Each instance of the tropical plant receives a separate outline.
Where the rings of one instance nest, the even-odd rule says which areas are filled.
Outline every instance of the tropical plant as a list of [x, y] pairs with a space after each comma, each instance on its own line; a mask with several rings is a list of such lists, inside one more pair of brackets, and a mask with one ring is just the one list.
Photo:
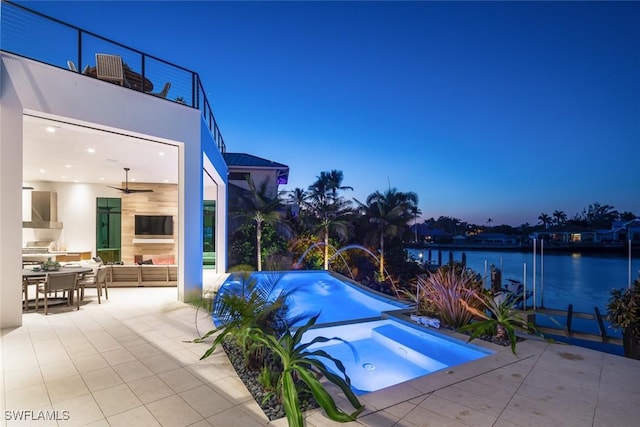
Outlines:
[[626, 289], [614, 289], [610, 291], [611, 296], [607, 306], [608, 316], [610, 325], [617, 329], [622, 329], [623, 335], [624, 356], [635, 359], [640, 359], [640, 275], [635, 281], [633, 286]]
[[[282, 400], [289, 427], [302, 427], [304, 423], [298, 397], [299, 391], [296, 380], [302, 381], [310, 390], [319, 406], [323, 408], [329, 418], [339, 422], [347, 422], [355, 420], [364, 407], [350, 388], [350, 380], [341, 361], [332, 357], [322, 349], [310, 350], [311, 346], [317, 343], [323, 343], [336, 339], [345, 342], [338, 338], [317, 337], [306, 343], [300, 343], [305, 332], [314, 326], [319, 314], [309, 319], [305, 325], [299, 328], [293, 333], [287, 332], [280, 337], [270, 334], [259, 328], [251, 328], [251, 338], [260, 343], [280, 359], [282, 371], [277, 384], [277, 392]], [[356, 410], [349, 414], [338, 408], [335, 401], [320, 381], [320, 377], [324, 377], [330, 382], [338, 386]], [[333, 362], [342, 375], [338, 375], [330, 371], [323, 363], [322, 359]]]
[[619, 216], [619, 214], [613, 206], [596, 202], [584, 209], [579, 217], [592, 228], [609, 228], [612, 224]]
[[294, 217], [299, 216], [300, 212], [303, 211], [306, 206], [307, 200], [309, 196], [305, 189], [299, 188], [295, 188], [288, 192], [287, 202], [289, 203], [290, 209]]
[[399, 192], [395, 188], [391, 188], [384, 193], [374, 192], [368, 196], [365, 203], [355, 200], [359, 207], [361, 213], [368, 221], [370, 226], [365, 236], [367, 243], [371, 245], [377, 241], [379, 245], [379, 279], [385, 278], [385, 237], [391, 238], [400, 236], [409, 229], [408, 223], [414, 218], [414, 214], [417, 210], [418, 197], [416, 193], [412, 192]]
[[568, 218], [566, 213], [562, 211], [558, 210], [555, 210], [552, 215], [554, 219], [555, 224], [557, 225], [561, 225], [565, 223], [566, 223]]
[[338, 198], [338, 190], [353, 190], [353, 188], [349, 186], [343, 186], [342, 182], [344, 178], [342, 171], [336, 170], [332, 170], [328, 172], [322, 171], [315, 181], [310, 187], [310, 191], [318, 191], [323, 193], [334, 200]]
[[251, 369], [258, 369], [263, 365], [264, 354], [260, 345], [251, 339], [251, 328], [259, 328], [270, 334], [281, 335], [288, 329], [287, 308], [286, 301], [291, 291], [282, 291], [274, 296], [276, 285], [282, 274], [264, 274], [260, 282], [247, 271], [233, 273], [232, 280], [236, 283], [235, 287], [220, 292], [214, 303], [213, 315], [220, 325], [193, 341], [201, 342], [213, 335], [218, 333], [210, 347], [204, 354], [201, 359], [208, 357], [227, 338], [234, 339], [243, 351], [246, 366]]
[[[280, 373], [272, 366], [263, 365], [259, 374], [258, 381], [265, 391], [270, 392], [274, 392], [277, 387], [277, 383], [279, 379]], [[270, 396], [269, 394], [263, 399], [268, 400]]]
[[341, 199], [335, 199], [323, 204], [311, 202], [309, 212], [314, 217], [316, 225], [312, 229], [322, 238], [324, 253], [323, 255], [324, 269], [328, 271], [330, 233], [334, 235], [340, 240], [345, 240], [349, 233], [350, 222], [349, 220], [352, 215], [352, 211], [349, 202]]
[[256, 259], [258, 272], [262, 270], [262, 233], [264, 225], [269, 225], [284, 234], [290, 234], [291, 228], [285, 218], [285, 210], [280, 200], [279, 195], [271, 196], [266, 179], [257, 187], [250, 175], [247, 179], [249, 190], [243, 193], [235, 210], [233, 215], [255, 224], [256, 230]]
[[549, 227], [549, 226], [552, 222], [552, 218], [547, 214], [545, 213], [541, 213], [538, 217], [539, 223], [537, 223], [543, 225], [545, 229]]
[[437, 271], [425, 277], [418, 276], [418, 284], [419, 300], [426, 299], [436, 312], [442, 323], [455, 328], [468, 324], [474, 316], [463, 305], [463, 301], [475, 308], [482, 304], [475, 297], [482, 289], [482, 282], [472, 270], [465, 267], [461, 263], [454, 262], [453, 265], [440, 267]]
[[350, 219], [352, 214], [351, 203], [338, 195], [338, 190], [353, 189], [347, 186], [342, 186], [343, 175], [341, 171], [333, 170], [329, 172], [322, 172], [313, 184], [309, 188], [306, 200], [306, 212], [311, 218], [313, 224], [311, 228], [323, 239], [324, 245], [324, 269], [328, 270], [329, 246], [329, 240], [330, 234], [334, 234], [340, 240], [346, 239], [349, 233]]
[[[508, 301], [506, 300], [496, 301], [491, 293], [487, 292], [481, 292], [473, 295], [476, 304], [471, 304], [464, 300], [460, 301], [464, 308], [478, 319], [462, 326], [459, 330], [462, 332], [471, 332], [468, 342], [483, 335], [489, 335], [494, 336], [499, 343], [508, 338], [512, 352], [516, 356], [516, 345], [517, 341], [516, 330], [520, 330], [527, 333], [537, 333], [536, 329], [533, 323], [527, 321], [520, 312], [514, 309], [515, 300]], [[485, 314], [487, 310], [491, 315]]]

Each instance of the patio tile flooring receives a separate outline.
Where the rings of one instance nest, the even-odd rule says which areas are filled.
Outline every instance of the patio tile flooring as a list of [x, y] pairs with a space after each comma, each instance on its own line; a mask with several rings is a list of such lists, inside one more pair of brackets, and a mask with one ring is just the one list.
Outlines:
[[[270, 423], [237, 376], [222, 350], [217, 350], [209, 359], [198, 360], [209, 345], [188, 342], [212, 327], [208, 314], [176, 301], [176, 288], [114, 288], [109, 290], [110, 299], [99, 306], [94, 296], [88, 294], [79, 311], [65, 307], [55, 307], [48, 316], [31, 312], [24, 313], [22, 327], [2, 330], [0, 378], [2, 426], [26, 425], [49, 426], [217, 426], [223, 427], [287, 426], [285, 418]], [[379, 427], [462, 426], [526, 427], [531, 426], [637, 426], [640, 418], [640, 362], [579, 347], [528, 340], [519, 344], [517, 358], [507, 349], [478, 341], [474, 342], [497, 351], [489, 357], [442, 371], [360, 397], [366, 408], [357, 421], [346, 424], [333, 423], [318, 409], [305, 414], [307, 427], [321, 427], [338, 425]], [[57, 411], [60, 420], [17, 421], [13, 414], [26, 414], [36, 416], [41, 411]], [[339, 403], [346, 401], [333, 389]]]

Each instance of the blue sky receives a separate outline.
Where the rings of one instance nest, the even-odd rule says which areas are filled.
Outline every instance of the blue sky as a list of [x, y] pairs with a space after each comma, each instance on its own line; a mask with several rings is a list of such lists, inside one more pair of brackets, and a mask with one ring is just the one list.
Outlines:
[[640, 214], [640, 2], [177, 2], [47, 2], [19, 2], [43, 13], [200, 73], [229, 151], [249, 153], [291, 166], [289, 184], [283, 189], [307, 188], [321, 172], [336, 169], [344, 172], [344, 184], [355, 188], [344, 195], [364, 201], [369, 193], [393, 188], [417, 193], [424, 219], [444, 215], [479, 224], [536, 224], [540, 214], [561, 210], [571, 217], [595, 201]]

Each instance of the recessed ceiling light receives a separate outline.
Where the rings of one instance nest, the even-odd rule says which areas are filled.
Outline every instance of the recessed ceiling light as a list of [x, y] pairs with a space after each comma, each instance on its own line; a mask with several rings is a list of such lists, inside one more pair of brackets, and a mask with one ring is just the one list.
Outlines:
[[104, 181], [105, 178], [103, 177], [98, 178], [102, 181]]
[[164, 156], [166, 154], [164, 152], [160, 152], [158, 153], [160, 156]]
[[71, 165], [67, 164], [66, 166], [65, 164], [65, 168], [71, 168]]
[[90, 153], [95, 153], [95, 149], [93, 148], [89, 148], [86, 150]]
[[79, 180], [75, 179], [77, 180], [74, 180], [74, 183], [79, 183]]
[[56, 128], [55, 128], [51, 126], [47, 126], [46, 129], [46, 131], [50, 133], [54, 133], [56, 132]]
[[131, 181], [134, 182], [137, 180], [135, 178], [131, 178]]
[[170, 180], [166, 179], [165, 178], [164, 183], [168, 183], [169, 181]]
[[44, 173], [47, 171], [44, 169], [40, 169], [39, 171], [40, 173]]

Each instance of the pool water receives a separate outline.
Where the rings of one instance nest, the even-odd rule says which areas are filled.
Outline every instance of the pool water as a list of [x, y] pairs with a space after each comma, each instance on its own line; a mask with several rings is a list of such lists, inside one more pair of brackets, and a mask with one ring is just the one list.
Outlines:
[[[402, 321], [390, 319], [385, 313], [410, 308], [407, 305], [366, 289], [339, 275], [325, 271], [295, 271], [281, 273], [271, 295], [275, 298], [283, 290], [292, 291], [288, 298], [289, 316], [307, 316], [291, 326], [298, 327], [304, 325], [309, 317], [320, 313], [314, 328], [307, 331], [302, 338], [303, 342], [308, 342], [319, 335], [329, 338], [337, 337], [341, 339], [312, 345], [310, 349], [322, 349], [345, 365], [354, 392], [361, 394], [378, 390], [437, 371], [488, 356], [493, 352]], [[231, 276], [222, 286], [216, 298], [227, 292], [238, 292], [243, 284]], [[251, 275], [259, 284], [274, 277], [274, 272], [258, 272]], [[322, 358], [329, 369], [340, 375], [334, 363]]]
[[[297, 327], [304, 325], [309, 317], [321, 313], [316, 324], [350, 321], [357, 319], [378, 319], [382, 312], [405, 309], [409, 306], [377, 293], [369, 292], [360, 286], [350, 282], [345, 278], [341, 281], [340, 276], [324, 271], [294, 271], [275, 274], [282, 274], [271, 294], [274, 299], [279, 295], [282, 290], [289, 290], [295, 289], [288, 298], [289, 314], [291, 318], [306, 314], [306, 318], [291, 325]], [[230, 276], [220, 289], [219, 296], [225, 292], [237, 292], [242, 284]], [[254, 272], [251, 277], [260, 283], [264, 280], [268, 280], [273, 276], [274, 272]]]
[[[321, 349], [342, 362], [351, 381], [352, 388], [356, 394], [363, 394], [381, 389], [444, 369], [488, 356], [491, 352], [475, 346], [466, 344], [412, 327], [390, 319], [315, 329], [307, 331], [303, 337], [303, 342], [308, 342], [320, 335], [328, 338], [339, 337], [349, 344], [337, 340], [311, 345], [308, 350]], [[335, 364], [324, 358], [320, 358], [330, 370], [337, 374], [341, 375]]]
[[[352, 283], [343, 280], [325, 271], [301, 271], [287, 273], [280, 279], [276, 288], [276, 294], [282, 289], [295, 289], [288, 299], [290, 316], [320, 314], [316, 324], [350, 321], [357, 319], [378, 319], [383, 312], [409, 308], [409, 306], [383, 296], [369, 292]], [[292, 326], [301, 326], [307, 322], [303, 319]]]

